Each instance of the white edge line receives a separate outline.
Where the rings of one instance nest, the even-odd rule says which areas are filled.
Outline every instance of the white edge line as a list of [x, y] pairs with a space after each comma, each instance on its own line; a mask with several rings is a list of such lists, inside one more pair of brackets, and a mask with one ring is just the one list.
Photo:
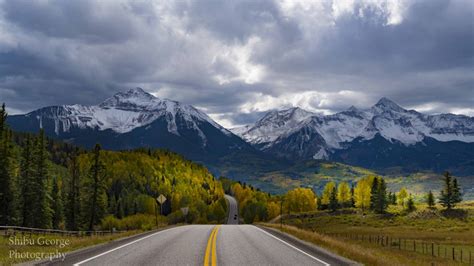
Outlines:
[[256, 228], [262, 232], [274, 238], [279, 241], [296, 250], [319, 262], [322, 263], [327, 266], [329, 266], [331, 265], [326, 262], [313, 256], [306, 252], [296, 247], [281, 239], [269, 233], [264, 230], [263, 230], [258, 227], [254, 226]]
[[112, 249], [97, 255], [87, 259], [74, 264], [72, 265], [74, 266], [78, 266], [82, 264], [90, 261], [107, 254], [122, 248], [133, 244], [138, 242], [156, 235], [164, 232], [178, 228], [179, 227], [175, 227], [173, 228], [165, 229], [152, 234], [133, 241], [128, 243]]

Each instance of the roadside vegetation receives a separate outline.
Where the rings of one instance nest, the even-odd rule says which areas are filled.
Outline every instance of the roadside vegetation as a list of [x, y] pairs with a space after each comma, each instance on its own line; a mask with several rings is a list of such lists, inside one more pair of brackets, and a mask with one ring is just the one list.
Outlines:
[[[318, 244], [342, 255], [370, 265], [428, 265], [433, 263], [437, 265], [466, 264], [474, 262], [474, 202], [462, 202], [462, 189], [455, 178], [445, 172], [442, 185], [437, 193], [430, 191], [424, 195], [416, 197], [403, 188], [396, 192], [388, 191], [384, 179], [376, 176], [367, 176], [355, 184], [328, 182], [320, 196], [308, 189], [295, 189], [287, 193], [284, 199], [283, 219], [274, 220], [272, 224], [265, 225], [281, 229], [302, 239]], [[307, 193], [306, 202], [302, 196], [303, 190]], [[297, 193], [301, 197], [293, 197]]]

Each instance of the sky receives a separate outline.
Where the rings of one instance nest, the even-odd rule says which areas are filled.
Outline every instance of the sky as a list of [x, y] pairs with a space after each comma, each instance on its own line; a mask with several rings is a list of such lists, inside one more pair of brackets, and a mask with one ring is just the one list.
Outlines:
[[363, 108], [371, 107], [380, 97], [387, 97], [404, 107], [427, 113], [453, 113], [474, 116], [474, 1], [460, 0], [381, 1], [377, 0], [312, 1], [290, 0], [277, 1], [255, 0], [246, 1], [232, 0], [169, 1], [83, 0], [79, 1], [57, 0], [0, 0], [0, 102], [6, 102], [9, 113], [15, 114], [28, 112], [44, 106], [68, 104], [97, 104], [117, 92], [136, 87], [140, 87], [160, 98], [168, 98], [198, 107], [224, 126], [229, 127], [251, 123], [268, 111], [296, 106], [315, 112], [327, 114], [343, 110], [352, 105]]

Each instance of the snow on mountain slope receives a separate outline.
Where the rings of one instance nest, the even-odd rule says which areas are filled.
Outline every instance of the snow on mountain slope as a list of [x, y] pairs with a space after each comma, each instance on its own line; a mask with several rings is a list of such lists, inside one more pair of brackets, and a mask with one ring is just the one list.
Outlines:
[[176, 135], [180, 135], [177, 123], [177, 116], [184, 119], [186, 127], [196, 130], [201, 138], [206, 139], [198, 125], [199, 121], [207, 122], [217, 128], [223, 133], [227, 135], [233, 134], [221, 126], [214, 121], [204, 113], [189, 105], [184, 105], [178, 102], [165, 99], [160, 99], [144, 91], [140, 88], [136, 88], [128, 91], [118, 93], [98, 105], [93, 106], [75, 105], [68, 105], [53, 107], [47, 107], [30, 113], [25, 116], [34, 116], [42, 123], [42, 119], [53, 119], [55, 124], [55, 131], [57, 135], [65, 132], [69, 132], [72, 127], [83, 129], [88, 128], [97, 129], [101, 131], [110, 129], [118, 133], [126, 133], [132, 131], [133, 129], [145, 126], [153, 122], [160, 117], [164, 117], [167, 122], [168, 131]]
[[[390, 142], [397, 141], [407, 146], [422, 142], [427, 136], [443, 142], [455, 140], [465, 142], [474, 142], [474, 118], [461, 115], [446, 114], [436, 115], [425, 115], [412, 110], [406, 110], [387, 98], [382, 98], [370, 109], [362, 110], [352, 107], [345, 111], [326, 116], [316, 115], [298, 108], [270, 112], [254, 124], [233, 132], [253, 144], [266, 143], [259, 148], [263, 150], [274, 150], [273, 146], [283, 148], [289, 145], [282, 146], [286, 138], [292, 138], [287, 142], [293, 142], [296, 133], [307, 136], [308, 128], [312, 128], [322, 138], [312, 139], [306, 138], [307, 143], [297, 145], [302, 149], [311, 148], [315, 158], [328, 158], [328, 151], [342, 149], [349, 143], [356, 139], [371, 140], [378, 134]], [[295, 112], [294, 110], [298, 110], [296, 115], [288, 115]], [[306, 154], [309, 152], [301, 152], [298, 154]]]
[[291, 109], [280, 111], [274, 111], [267, 113], [264, 117], [257, 121], [254, 125], [231, 129], [233, 133], [242, 137], [243, 139], [252, 144], [265, 144], [276, 140], [280, 136], [287, 132], [290, 129], [298, 125], [302, 121], [310, 117], [315, 115], [315, 114], [304, 110], [300, 108], [291, 108]]

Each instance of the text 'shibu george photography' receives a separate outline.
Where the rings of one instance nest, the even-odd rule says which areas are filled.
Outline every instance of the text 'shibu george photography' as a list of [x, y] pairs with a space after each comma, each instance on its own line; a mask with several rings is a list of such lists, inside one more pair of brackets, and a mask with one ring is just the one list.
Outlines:
[[173, 1], [87, 0], [0, 0], [0, 265], [233, 265], [237, 266], [270, 265], [474, 265], [474, 2], [469, 0], [184, 0]]

